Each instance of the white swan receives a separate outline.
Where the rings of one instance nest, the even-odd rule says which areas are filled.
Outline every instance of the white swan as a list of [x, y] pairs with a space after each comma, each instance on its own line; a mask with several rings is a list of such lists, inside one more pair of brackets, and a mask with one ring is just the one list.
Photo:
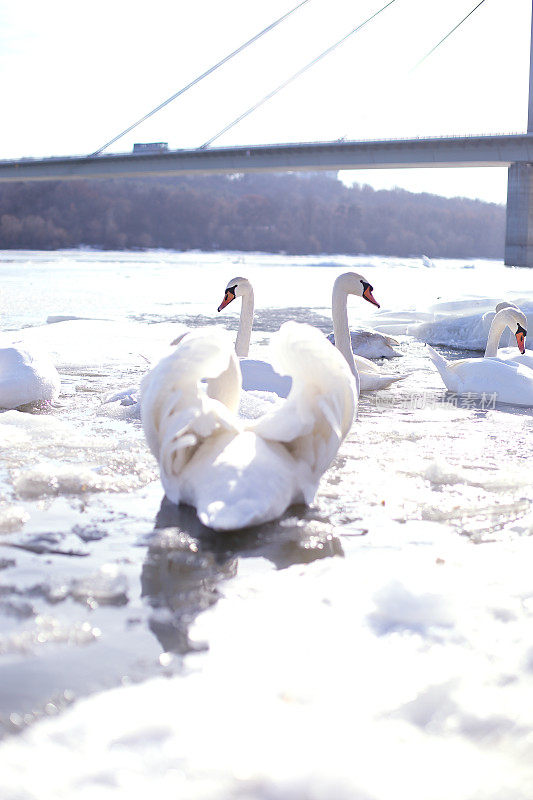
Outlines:
[[46, 402], [51, 402], [57, 399], [60, 391], [60, 379], [56, 368], [46, 356], [28, 351], [13, 344], [8, 346], [0, 347], [0, 409], [15, 409], [25, 405]]
[[312, 503], [321, 476], [331, 462], [352, 424], [357, 402], [354, 381], [342, 357], [334, 351], [321, 333], [309, 326], [288, 322], [271, 338], [275, 369], [292, 377], [291, 394], [278, 409], [247, 425], [236, 416], [241, 385], [241, 373], [229, 332], [198, 330], [184, 337], [173, 354], [163, 359], [143, 380], [141, 386], [141, 419], [149, 447], [159, 463], [162, 484], [169, 501], [194, 505], [201, 523], [216, 530], [233, 530], [274, 520], [294, 502]]
[[515, 335], [520, 353], [525, 354], [525, 339], [527, 332], [527, 321], [525, 315], [515, 307], [508, 307], [500, 310], [495, 314], [490, 330], [484, 357], [463, 359], [450, 362], [427, 345], [429, 355], [439, 372], [447, 389], [455, 393], [494, 396], [498, 402], [518, 405], [533, 406], [533, 369], [521, 363], [517, 360], [503, 359], [498, 356], [498, 345], [501, 334], [506, 326], [510, 326]]
[[223, 300], [217, 309], [218, 313], [237, 297], [242, 297], [241, 308], [238, 331], [235, 343], [235, 351], [240, 360], [240, 365], [242, 376], [242, 387], [244, 391], [254, 391], [271, 392], [283, 398], [288, 396], [291, 386], [291, 379], [286, 375], [280, 375], [276, 373], [268, 362], [248, 358], [254, 312], [254, 294], [252, 285], [246, 278], [237, 277], [230, 280], [226, 287]]
[[[496, 310], [487, 312], [481, 316], [478, 312], [473, 314], [470, 301], [459, 301], [455, 303], [441, 303], [435, 306], [434, 317], [440, 317], [406, 326], [405, 333], [432, 345], [440, 345], [458, 349], [478, 350], [484, 351], [486, 346], [487, 338], [495, 313], [503, 308], [513, 306], [510, 302], [501, 302], [496, 305]], [[507, 337], [510, 332], [504, 331], [505, 345], [511, 344]], [[469, 313], [460, 313], [466, 302]]]
[[373, 296], [373, 286], [362, 276], [353, 272], [347, 272], [338, 276], [334, 283], [332, 298], [332, 310], [335, 344], [345, 358], [353, 374], [358, 373], [360, 382], [360, 391], [367, 391], [386, 388], [396, 381], [403, 379], [407, 375], [383, 374], [373, 362], [361, 356], [354, 355], [352, 351], [347, 311], [347, 300], [349, 293], [363, 298], [379, 308], [379, 305]]
[[[399, 342], [392, 337], [371, 328], [359, 327], [350, 329], [350, 340], [351, 348], [353, 353], [368, 359], [391, 358], [402, 356], [402, 354], [393, 348], [399, 346]], [[327, 335], [328, 340], [335, 345], [335, 337], [333, 332]]]

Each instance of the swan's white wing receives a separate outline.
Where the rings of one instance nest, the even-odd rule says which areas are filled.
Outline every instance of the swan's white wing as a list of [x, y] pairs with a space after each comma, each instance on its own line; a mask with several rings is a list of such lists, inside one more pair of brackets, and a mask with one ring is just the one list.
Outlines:
[[501, 358], [502, 360], [514, 362], [533, 369], [533, 355], [529, 353], [521, 354], [516, 347], [502, 348], [498, 349], [498, 358]]
[[[483, 358], [479, 359], [467, 359], [461, 361], [455, 371], [460, 380], [459, 393], [466, 393], [494, 395], [497, 402], [528, 406], [533, 406], [533, 370], [528, 367], [514, 361], [507, 361], [497, 358]], [[454, 362], [452, 368], [456, 367]]]
[[211, 332], [197, 331], [186, 336], [171, 355], [161, 360], [141, 382], [141, 418], [148, 445], [159, 462], [162, 483], [168, 498], [179, 504], [181, 498], [180, 477], [184, 467], [204, 441], [215, 433], [225, 431], [238, 432], [241, 426], [235, 415], [240, 387], [240, 373], [230, 336], [225, 330], [214, 336]]
[[273, 365], [278, 372], [292, 376], [292, 388], [286, 402], [278, 409], [247, 426], [265, 440], [283, 443], [300, 467], [300, 483], [306, 501], [311, 502], [321, 475], [326, 470], [351, 427], [357, 405], [354, 379], [346, 362], [340, 352], [332, 347], [322, 333], [311, 326], [290, 322], [284, 324], [276, 335], [272, 337]]

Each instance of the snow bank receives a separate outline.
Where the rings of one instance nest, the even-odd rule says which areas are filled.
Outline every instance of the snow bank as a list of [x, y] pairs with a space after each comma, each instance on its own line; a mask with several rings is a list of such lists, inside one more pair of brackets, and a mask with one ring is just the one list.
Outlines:
[[[365, 537], [350, 562], [337, 558], [278, 571], [246, 561], [238, 581], [226, 585], [226, 597], [199, 617], [192, 639], [209, 642], [210, 652], [187, 656], [185, 674], [113, 690], [82, 701], [60, 716], [0, 745], [2, 797], [7, 800], [126, 799], [155, 795], [161, 800], [208, 800], [238, 798], [261, 800], [399, 800], [495, 800], [505, 797], [528, 800], [533, 779], [533, 709], [526, 699], [533, 687], [533, 654], [529, 635], [533, 612], [533, 591], [530, 573], [533, 545], [529, 539], [506, 545], [476, 547], [452, 535], [445, 525], [413, 523], [378, 530], [370, 540]], [[30, 750], [32, 769], [27, 768]]]

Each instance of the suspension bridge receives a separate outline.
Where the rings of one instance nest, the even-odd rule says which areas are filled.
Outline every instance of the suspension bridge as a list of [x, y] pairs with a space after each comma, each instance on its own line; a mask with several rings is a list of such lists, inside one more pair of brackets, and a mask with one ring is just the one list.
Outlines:
[[[530, 49], [529, 99], [527, 132], [513, 134], [349, 141], [314, 142], [230, 147], [210, 147], [211, 141], [196, 149], [165, 150], [104, 154], [103, 150], [224, 63], [285, 18], [288, 14], [250, 40], [205, 73], [91, 155], [43, 158], [26, 158], [0, 161], [0, 182], [12, 181], [63, 180], [205, 174], [229, 174], [264, 171], [296, 171], [465, 167], [508, 167], [507, 215], [505, 249], [505, 265], [533, 267], [533, 12], [532, 8], [532, 34]], [[390, 0], [385, 6], [348, 34], [352, 35], [395, 1]], [[289, 80], [296, 77], [334, 48], [330, 47]], [[236, 120], [235, 124], [276, 92], [272, 93]], [[348, 37], [343, 37], [335, 47]]]

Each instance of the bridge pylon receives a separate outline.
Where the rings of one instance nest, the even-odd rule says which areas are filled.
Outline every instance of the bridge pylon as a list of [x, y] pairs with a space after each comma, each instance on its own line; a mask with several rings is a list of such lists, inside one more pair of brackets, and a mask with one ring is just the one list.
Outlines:
[[533, 267], [533, 164], [520, 162], [511, 164], [508, 169], [507, 209], [506, 216], [505, 265], [512, 266]]
[[[508, 169], [507, 207], [506, 214], [506, 235], [504, 261], [507, 266], [520, 266], [533, 268], [533, 162], [517, 162], [511, 164]], [[530, 43], [530, 65], [527, 134], [533, 136], [533, 1], [532, 4], [531, 38]]]

